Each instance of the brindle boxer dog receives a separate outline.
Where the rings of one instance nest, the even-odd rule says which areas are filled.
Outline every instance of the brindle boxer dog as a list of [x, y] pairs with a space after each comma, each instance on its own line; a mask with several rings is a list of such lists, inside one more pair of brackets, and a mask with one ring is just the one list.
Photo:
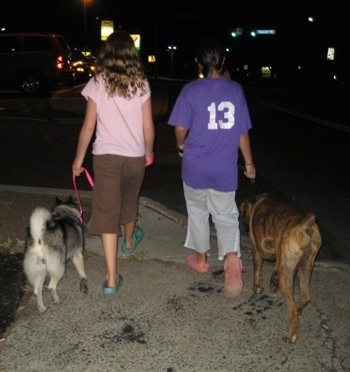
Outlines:
[[[240, 208], [249, 228], [249, 237], [252, 245], [253, 253], [254, 283], [252, 291], [259, 294], [263, 291], [262, 280], [262, 266], [264, 260], [275, 261], [274, 269], [270, 279], [270, 287], [273, 292], [280, 290], [287, 304], [289, 317], [289, 328], [283, 337], [284, 341], [294, 343], [298, 337], [299, 315], [310, 301], [310, 282], [315, 259], [322, 242], [315, 215], [311, 213], [305, 214], [300, 213], [287, 203], [278, 200], [267, 194], [263, 194], [253, 202], [245, 200]], [[299, 281], [299, 302], [294, 295], [294, 284], [297, 274]]]

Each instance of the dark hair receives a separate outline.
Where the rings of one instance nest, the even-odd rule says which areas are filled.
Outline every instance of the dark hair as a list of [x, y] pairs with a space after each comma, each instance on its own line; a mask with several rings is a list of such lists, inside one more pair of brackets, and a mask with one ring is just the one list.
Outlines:
[[202, 69], [201, 74], [202, 72], [203, 77], [207, 77], [212, 70], [216, 69], [219, 73], [224, 74], [226, 70], [224, 65], [225, 49], [221, 41], [214, 37], [210, 37], [201, 40], [201, 41], [197, 46], [195, 50], [195, 57], [198, 63], [201, 65]]

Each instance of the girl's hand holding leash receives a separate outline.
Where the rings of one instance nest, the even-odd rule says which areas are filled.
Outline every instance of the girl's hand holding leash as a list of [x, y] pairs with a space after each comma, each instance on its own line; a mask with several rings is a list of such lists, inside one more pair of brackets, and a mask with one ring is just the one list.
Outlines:
[[148, 157], [149, 156], [146, 156], [145, 161], [145, 165], [146, 167], [154, 163], [154, 153], [152, 153], [152, 155]]
[[76, 168], [72, 167], [72, 172], [74, 176], [80, 176], [82, 172], [83, 173], [84, 172], [84, 168], [82, 167]]
[[254, 180], [256, 176], [256, 171], [254, 163], [249, 163], [251, 164], [245, 164], [245, 168], [244, 175], [248, 178], [252, 180]]
[[72, 171], [73, 175], [78, 177], [79, 176], [85, 171], [85, 169], [82, 165], [82, 163], [79, 159], [75, 158], [72, 164]]

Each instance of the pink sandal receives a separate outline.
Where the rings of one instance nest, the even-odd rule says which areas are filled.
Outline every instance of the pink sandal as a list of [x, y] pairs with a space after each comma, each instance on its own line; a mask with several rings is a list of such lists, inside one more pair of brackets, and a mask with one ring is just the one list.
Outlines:
[[193, 269], [199, 272], [204, 273], [208, 272], [210, 266], [209, 263], [201, 264], [198, 263], [196, 255], [189, 255], [186, 260], [186, 264]]
[[226, 258], [224, 264], [225, 276], [225, 280], [224, 291], [226, 297], [237, 297], [241, 293], [243, 289], [242, 270], [242, 261], [234, 254], [229, 254]]

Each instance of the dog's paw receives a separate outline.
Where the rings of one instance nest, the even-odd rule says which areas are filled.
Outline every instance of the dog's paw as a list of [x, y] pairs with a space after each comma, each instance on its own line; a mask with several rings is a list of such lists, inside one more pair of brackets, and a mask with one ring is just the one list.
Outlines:
[[60, 301], [56, 291], [56, 288], [51, 288], [49, 287], [51, 297], [54, 304], [56, 304], [60, 303]]
[[279, 289], [278, 281], [276, 280], [274, 279], [276, 278], [271, 278], [270, 283], [270, 288], [273, 293], [276, 293]]
[[85, 295], [89, 294], [88, 293], [87, 279], [86, 278], [82, 278], [80, 282], [80, 292], [84, 294]]
[[58, 303], [59, 305], [60, 301], [57, 297], [57, 300], [53, 300], [53, 304], [57, 305]]
[[287, 333], [285, 333], [283, 337], [283, 341], [291, 343], [295, 343], [296, 340], [298, 335], [296, 334], [294, 334], [290, 335], [288, 331]]
[[47, 310], [47, 306], [43, 305], [39, 305], [37, 306], [38, 308], [39, 313], [45, 313]]
[[252, 291], [257, 294], [259, 294], [263, 292], [264, 288], [261, 286], [259, 287], [254, 285], [252, 288]]
[[39, 312], [39, 313], [43, 313], [46, 312], [47, 308], [45, 305], [44, 305], [42, 296], [38, 295], [36, 297], [36, 305]]

